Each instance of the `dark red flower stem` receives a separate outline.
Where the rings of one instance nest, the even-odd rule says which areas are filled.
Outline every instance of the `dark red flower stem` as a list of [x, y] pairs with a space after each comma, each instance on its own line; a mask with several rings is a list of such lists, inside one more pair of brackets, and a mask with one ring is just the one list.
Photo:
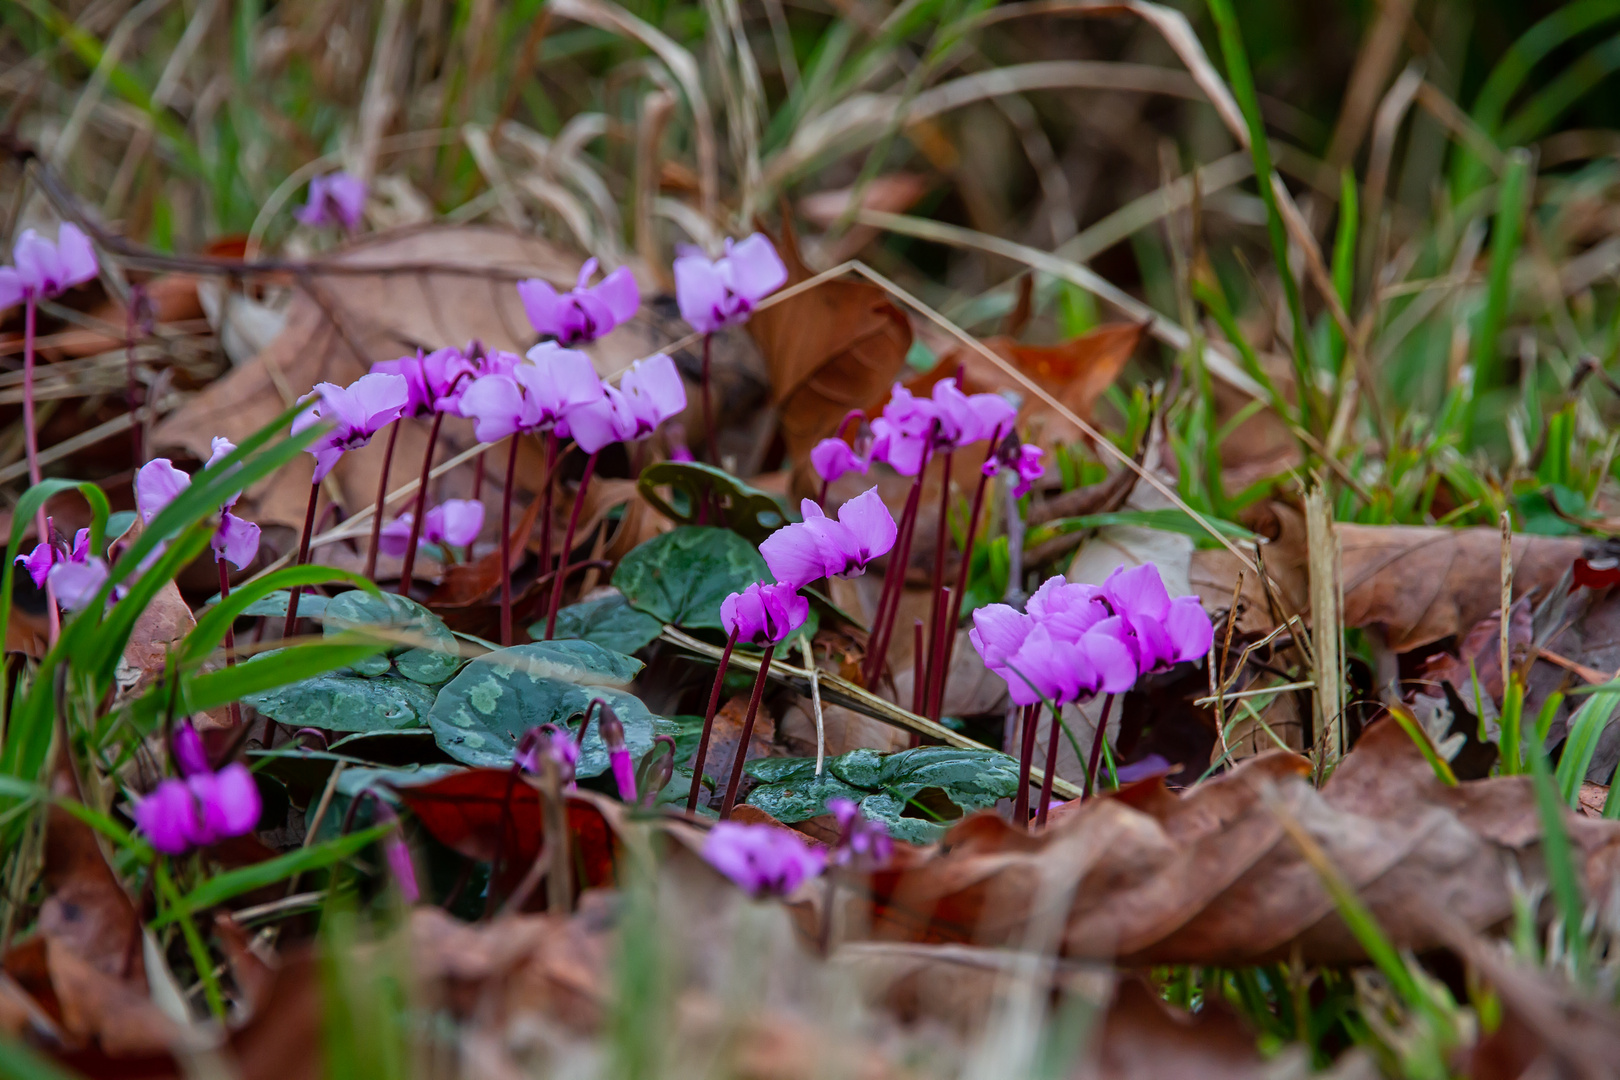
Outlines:
[[[320, 481], [312, 481], [303, 529], [297, 556], [293, 566], [303, 565], [308, 558], [320, 489]], [[291, 590], [283, 633], [284, 638], [294, 637], [302, 586], [294, 586]]]
[[1085, 784], [1082, 798], [1089, 798], [1096, 789], [1097, 775], [1109, 717], [1115, 695], [1109, 694], [1106, 698], [1096, 730], [1090, 752]]
[[[594, 452], [588, 456], [577, 493], [572, 506], [560, 556], [561, 565], [566, 566], [572, 552], [575, 534], [584, 500], [597, 463], [598, 454]], [[564, 582], [560, 579], [553, 584], [548, 611], [544, 641], [552, 639], [564, 589]]]
[[399, 595], [409, 598], [413, 581], [414, 566], [424, 522], [426, 504], [432, 464], [438, 436], [444, 416], [444, 412], [435, 412], [429, 435], [414, 505], [412, 526], [402, 566]]
[[[561, 463], [558, 440], [554, 432], [548, 431], [546, 435], [545, 482], [540, 495], [542, 503], [538, 518], [541, 529], [539, 568], [542, 575], [550, 574], [552, 568], [552, 537], [551, 532], [554, 502], [553, 497], [554, 487]], [[566, 567], [558, 565], [559, 576]], [[516, 470], [508, 468], [508, 476]], [[557, 587], [554, 578], [551, 587]]]
[[[216, 560], [218, 570], [220, 602], [224, 603], [230, 592], [229, 572], [226, 560], [219, 556]], [[234, 625], [227, 624], [224, 635], [225, 663], [227, 668], [234, 666]], [[228, 704], [228, 715], [234, 731], [240, 731], [242, 723], [241, 708], [239, 701], [233, 700]]]
[[[929, 659], [929, 676], [925, 715], [938, 723], [940, 717], [942, 696], [947, 674], [946, 664], [947, 642], [952, 633], [942, 632], [936, 635]], [[951, 586], [943, 586], [937, 598], [934, 615], [937, 622], [948, 620], [953, 598]]]
[[743, 772], [752, 733], [763, 693], [775, 647], [774, 643], [767, 646], [762, 656], [760, 669], [755, 681], [750, 702], [735, 755], [731, 774], [720, 812], [720, 821], [728, 820], [734, 807]]
[[388, 482], [401, 421], [396, 420], [390, 427], [379, 483], [371, 530], [367, 559], [364, 570], [364, 576], [374, 581], [379, 552], [380, 534], [384, 517]]
[[[24, 379], [24, 412], [25, 444], [30, 486], [40, 484], [42, 475], [38, 460], [38, 444], [35, 415], [33, 379], [35, 355], [34, 348], [36, 332], [36, 301], [30, 294], [25, 302]], [[46, 606], [48, 621], [48, 643], [54, 646], [60, 631], [60, 617], [51, 586], [46, 582]], [[40, 543], [51, 542], [50, 527], [43, 502], [36, 514], [36, 533]]]
[[1040, 704], [1025, 706], [1021, 738], [1019, 782], [1013, 816], [1014, 823], [1020, 828], [1027, 828], [1029, 813], [1029, 785], [1036, 734], [1036, 723]]
[[1046, 824], [1054, 784], [1055, 768], [1059, 746], [1059, 735], [1062, 728], [1060, 707], [1051, 710], [1051, 724], [1045, 761], [1043, 768], [1044, 772], [1036, 820], [1037, 828]]
[[737, 638], [737, 632], [733, 631], [729, 636], [717, 670], [706, 712], [700, 742], [693, 760], [692, 773], [692, 783], [687, 802], [687, 813], [695, 813], [701, 787], [701, 781], [712, 734], [713, 723], [718, 710], [723, 682]]
[[[942, 678], [940, 684], [939, 699], [931, 702], [929, 715], [938, 721], [942, 705], [944, 672], [949, 672], [956, 642], [956, 631], [959, 626], [974, 549], [977, 527], [982, 513], [984, 500], [990, 477], [981, 465], [980, 475], [976, 488], [972, 509], [967, 524], [963, 548], [949, 615], [941, 665]], [[995, 456], [1002, 430], [998, 428], [992, 436], [985, 460], [986, 465]]]
[[[513, 645], [512, 584], [512, 551], [511, 520], [517, 458], [520, 435], [515, 432], [510, 438], [508, 457], [503, 485], [500, 544], [501, 558], [501, 598], [500, 625], [501, 643], [505, 648]], [[549, 572], [549, 567], [542, 566], [543, 572]]]
[[[873, 624], [873, 632], [869, 640], [865, 678], [867, 687], [873, 687], [882, 673], [889, 641], [903, 591], [923, 481], [927, 465], [924, 461], [914, 481], [903, 512], [895, 547], [891, 551], [885, 575], [884, 588]], [[938, 422], [930, 431], [930, 443]]]
[[701, 391], [703, 402], [706, 452], [708, 463], [716, 467], [720, 467], [717, 449], [715, 415], [712, 402], [710, 373], [711, 359], [712, 333], [703, 335], [703, 344], [701, 374]]
[[914, 678], [912, 712], [916, 715], [922, 715], [925, 704], [925, 685], [927, 677], [927, 670], [924, 639], [925, 631], [923, 620], [919, 618], [914, 618], [914, 649], [913, 666]]
[[[953, 450], [947, 447], [944, 454], [935, 547], [929, 593], [931, 599], [928, 655], [930, 666], [930, 678], [934, 673], [933, 666], [945, 616], [939, 604], [943, 582], [944, 565], [949, 545], [948, 515], [952, 476]], [[930, 685], [930, 694], [925, 700], [925, 707], [932, 716], [932, 698]]]

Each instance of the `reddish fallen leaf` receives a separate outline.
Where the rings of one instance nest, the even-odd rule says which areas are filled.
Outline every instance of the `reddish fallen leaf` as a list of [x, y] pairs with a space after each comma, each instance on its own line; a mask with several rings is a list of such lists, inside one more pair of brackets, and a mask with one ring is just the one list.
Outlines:
[[[1499, 609], [1486, 616], [1465, 635], [1455, 654], [1444, 653], [1428, 658], [1423, 669], [1423, 677], [1438, 682], [1451, 683], [1466, 699], [1471, 699], [1473, 679], [1477, 678], [1482, 692], [1493, 700], [1500, 701], [1503, 693], [1500, 641], [1501, 618]], [[1514, 604], [1509, 617], [1509, 662], [1516, 669], [1528, 658], [1533, 642], [1530, 598], [1523, 598]]]
[[1576, 558], [1573, 564], [1573, 577], [1571, 589], [1583, 586], [1594, 589], [1610, 587], [1620, 583], [1620, 559], [1610, 558], [1589, 560], [1585, 558]]
[[[398, 794], [434, 838], [462, 855], [481, 862], [501, 861], [503, 878], [519, 878], [540, 855], [545, 839], [538, 791], [527, 779], [508, 770], [471, 769], [452, 773], [430, 783], [396, 788]], [[567, 797], [570, 853], [577, 877], [576, 888], [606, 886], [614, 882], [617, 841], [613, 824], [608, 820], [608, 802], [584, 792], [573, 792]]]

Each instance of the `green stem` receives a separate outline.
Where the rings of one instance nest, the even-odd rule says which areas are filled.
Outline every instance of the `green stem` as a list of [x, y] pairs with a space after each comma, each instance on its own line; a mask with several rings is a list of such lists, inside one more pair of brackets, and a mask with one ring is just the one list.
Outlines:
[[205, 944], [191, 917], [191, 912], [185, 905], [168, 873], [164, 861], [160, 860], [153, 865], [154, 880], [165, 905], [174, 912], [205, 993], [211, 1013], [222, 1025], [227, 1019], [224, 998], [213, 969], [213, 963]]

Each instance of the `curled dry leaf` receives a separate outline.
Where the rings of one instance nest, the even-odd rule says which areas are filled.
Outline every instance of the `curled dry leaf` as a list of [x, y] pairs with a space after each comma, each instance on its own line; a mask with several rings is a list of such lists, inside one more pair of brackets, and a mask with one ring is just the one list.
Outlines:
[[[787, 454], [794, 462], [806, 461], [810, 450], [820, 439], [831, 436], [849, 409], [872, 409], [886, 399], [892, 382], [902, 370], [913, 338], [907, 317], [879, 287], [864, 281], [833, 280], [756, 313], [747, 326], [764, 356]], [[813, 276], [800, 257], [794, 233], [788, 227], [777, 247], [789, 269], [788, 288]]]
[[[1420, 912], [1445, 909], [1472, 932], [1495, 928], [1513, 912], [1507, 866], [1514, 864], [1527, 882], [1543, 881], [1533, 790], [1527, 777], [1506, 777], [1443, 787], [1398, 726], [1387, 720], [1371, 727], [1321, 791], [1309, 785], [1305, 759], [1280, 751], [1261, 755], [1177, 798], [1157, 778], [1129, 786], [1117, 795], [1059, 809], [1046, 833], [1028, 836], [988, 813], [967, 819], [948, 834], [943, 849], [869, 876], [867, 895], [850, 899], [849, 925], [869, 925], [873, 938], [1013, 945], [1025, 934], [1042, 874], [1062, 873], [1073, 889], [1060, 945], [1066, 955], [1118, 959], [1125, 963], [1253, 964], [1293, 955], [1318, 964], [1360, 961], [1362, 950], [1337, 915], [1328, 892], [1279, 824], [1278, 812], [1289, 816], [1314, 837], [1398, 946], [1420, 951], [1442, 943]], [[1590, 895], [1603, 903], [1620, 862], [1620, 824], [1571, 816], [1566, 819]]]

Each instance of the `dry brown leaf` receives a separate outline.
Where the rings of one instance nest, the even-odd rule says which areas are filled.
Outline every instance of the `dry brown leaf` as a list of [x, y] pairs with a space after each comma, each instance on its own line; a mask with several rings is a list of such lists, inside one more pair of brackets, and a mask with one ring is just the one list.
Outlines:
[[[152, 434], [157, 452], [181, 447], [199, 460], [207, 460], [213, 435], [226, 435], [240, 442], [290, 406], [283, 394], [302, 395], [319, 380], [347, 384], [382, 359], [479, 340], [487, 347], [521, 352], [536, 341], [513, 284], [517, 275], [573, 283], [581, 260], [543, 239], [488, 226], [432, 226], [385, 233], [349, 246], [334, 258], [350, 266], [377, 266], [377, 272], [303, 278], [287, 315], [286, 329], [258, 357], [209, 386], [164, 421]], [[248, 491], [253, 514], [259, 523], [301, 527], [307, 500], [310, 464], [303, 460]], [[377, 439], [367, 448], [347, 454], [332, 473], [347, 514], [374, 502], [386, 439]], [[657, 347], [644, 322], [637, 321], [588, 348], [601, 373], [612, 373]], [[426, 441], [427, 423], [410, 421], [402, 428], [389, 485], [396, 488], [418, 474]], [[441, 431], [440, 460], [473, 444], [471, 423], [452, 417]], [[537, 450], [526, 445], [519, 462], [518, 478], [527, 488], [545, 475]]]
[[[1527, 777], [1507, 777], [1443, 787], [1399, 727], [1388, 720], [1370, 727], [1321, 792], [1307, 783], [1305, 759], [1279, 751], [1255, 757], [1228, 774], [1175, 796], [1157, 779], [1130, 786], [1115, 796], [1064, 808], [1045, 833], [1030, 837], [990, 814], [975, 815], [951, 830], [941, 851], [870, 876], [871, 898], [851, 900], [850, 926], [870, 925], [875, 938], [1011, 945], [1021, 939], [1046, 877], [1058, 872], [1073, 889], [1061, 945], [1063, 953], [1138, 964], [1181, 963], [1240, 965], [1297, 955], [1312, 963], [1360, 961], [1361, 948], [1338, 917], [1331, 896], [1278, 822], [1284, 812], [1317, 841], [1396, 945], [1420, 951], [1442, 943], [1420, 913], [1443, 909], [1474, 933], [1494, 929], [1512, 915], [1508, 864], [1531, 883], [1543, 879], [1533, 791]], [[1590, 895], [1605, 903], [1620, 859], [1620, 825], [1569, 815], [1568, 824]]]
[[195, 618], [173, 581], [168, 581], [157, 593], [136, 619], [127, 645], [124, 650], [118, 678], [121, 693], [128, 695], [139, 693], [163, 678], [170, 651], [196, 626]]
[[[902, 370], [913, 338], [907, 318], [881, 288], [864, 281], [833, 280], [754, 314], [747, 327], [764, 356], [787, 455], [795, 462], [806, 460], [815, 443], [832, 434], [849, 409], [874, 409], [886, 399], [893, 381]], [[789, 269], [789, 286], [814, 276], [800, 259], [794, 234], [789, 227], [778, 246]]]

